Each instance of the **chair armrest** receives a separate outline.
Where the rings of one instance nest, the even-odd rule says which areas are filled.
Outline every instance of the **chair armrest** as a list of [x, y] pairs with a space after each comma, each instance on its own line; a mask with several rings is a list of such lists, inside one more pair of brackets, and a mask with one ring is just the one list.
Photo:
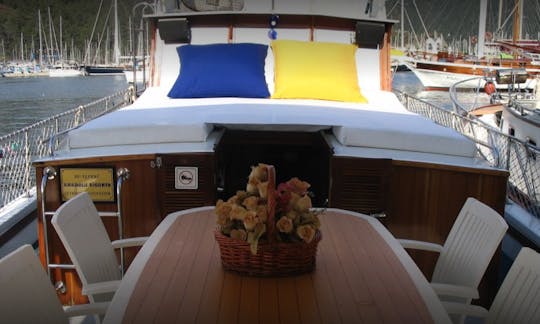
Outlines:
[[91, 295], [103, 293], [115, 292], [118, 288], [121, 282], [121, 280], [111, 280], [113, 281], [108, 281], [100, 282], [84, 285], [82, 288], [82, 294], [87, 295]]
[[105, 314], [109, 306], [110, 302], [100, 302], [96, 303], [83, 304], [70, 306], [63, 306], [64, 311], [68, 317], [82, 316], [86, 315]]
[[405, 239], [398, 239], [398, 242], [404, 247], [402, 248], [416, 249], [428, 251], [436, 252], [440, 253], [444, 247], [439, 244], [421, 241]]
[[125, 239], [117, 240], [111, 242], [112, 246], [114, 249], [130, 247], [138, 246], [142, 246], [146, 241], [149, 237], [132, 237], [134, 238], [129, 238]]
[[442, 302], [443, 306], [449, 314], [456, 314], [477, 317], [482, 318], [486, 318], [488, 315], [488, 310], [480, 306], [476, 305], [467, 304], [452, 302]]
[[465, 286], [455, 285], [451, 284], [435, 283], [430, 283], [431, 287], [433, 288], [437, 295], [442, 296], [447, 296], [467, 298], [475, 299], [479, 298], [479, 293], [477, 289]]

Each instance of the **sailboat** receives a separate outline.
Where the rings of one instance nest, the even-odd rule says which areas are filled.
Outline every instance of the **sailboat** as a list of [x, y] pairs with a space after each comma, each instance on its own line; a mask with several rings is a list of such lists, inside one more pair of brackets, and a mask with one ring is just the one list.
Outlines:
[[[495, 77], [499, 71], [509, 69], [525, 69], [528, 75], [527, 79], [518, 86], [524, 89], [533, 90], [536, 86], [536, 76], [540, 76], [540, 41], [522, 41], [519, 33], [523, 9], [523, 1], [516, 0], [514, 11], [514, 35], [512, 41], [502, 40], [492, 40], [493, 35], [486, 31], [487, 0], [480, 0], [480, 15], [478, 36], [474, 38], [477, 45], [477, 55], [473, 58], [455, 59], [446, 52], [439, 51], [433, 60], [424, 59], [416, 60], [408, 66], [420, 80], [426, 90], [440, 90], [447, 89], [459, 82], [461, 87], [473, 88], [486, 86], [483, 80], [480, 85], [477, 79], [466, 82], [461, 82], [475, 77], [490, 76]], [[501, 90], [507, 89], [507, 85], [500, 85], [495, 82], [495, 86]]]
[[[71, 62], [64, 60], [62, 48], [63, 41], [62, 40], [62, 18], [60, 15], [60, 20], [59, 24], [60, 28], [60, 45], [58, 48], [58, 52], [59, 60], [54, 64], [52, 68], [49, 69], [49, 77], [71, 77], [82, 76], [83, 72], [79, 68], [76, 62]], [[48, 12], [49, 16], [49, 22], [52, 30], [52, 21], [50, 13], [50, 8]], [[51, 38], [51, 47], [53, 43]], [[52, 38], [52, 31], [51, 35]]]
[[[114, 62], [111, 64], [89, 64], [85, 66], [85, 70], [88, 75], [123, 75], [124, 68], [120, 64], [119, 30], [118, 19], [117, 0], [112, 1], [112, 8], [114, 11], [114, 43], [113, 54]], [[99, 16], [101, 9], [101, 4], [96, 17], [96, 23]], [[87, 56], [88, 54], [89, 48], [87, 51]]]

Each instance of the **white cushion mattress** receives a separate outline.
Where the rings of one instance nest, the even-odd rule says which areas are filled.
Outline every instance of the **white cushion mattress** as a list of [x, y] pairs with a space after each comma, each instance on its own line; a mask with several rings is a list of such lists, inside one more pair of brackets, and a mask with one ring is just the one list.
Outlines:
[[288, 131], [316, 131], [331, 128], [339, 143], [345, 146], [369, 147], [473, 157], [476, 151], [475, 144], [458, 133], [438, 125], [427, 119], [407, 111], [392, 93], [383, 91], [371, 91], [363, 94], [368, 98], [369, 104], [362, 104], [314, 100], [300, 100], [229, 98], [171, 99], [166, 96], [168, 89], [156, 87], [147, 89], [141, 97], [132, 105], [94, 120], [73, 131], [68, 134], [68, 144], [71, 149], [121, 145], [171, 143], [204, 142], [215, 127], [221, 126], [231, 129]]

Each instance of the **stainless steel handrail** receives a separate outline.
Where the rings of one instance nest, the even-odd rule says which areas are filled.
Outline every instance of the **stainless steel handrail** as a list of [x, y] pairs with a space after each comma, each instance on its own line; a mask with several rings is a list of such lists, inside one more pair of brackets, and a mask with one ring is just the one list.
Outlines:
[[[45, 167], [43, 173], [41, 185], [41, 198], [42, 220], [44, 243], [46, 269], [50, 279], [50, 269], [54, 268], [69, 269], [75, 269], [74, 264], [50, 264], [48, 231], [47, 227], [48, 225], [47, 216], [53, 216], [55, 212], [46, 210], [46, 192], [47, 182], [54, 179], [57, 174], [56, 170], [52, 167]], [[117, 217], [118, 221], [118, 233], [119, 239], [123, 239], [124, 236], [123, 231], [123, 219], [121, 206], [122, 198], [122, 185], [125, 180], [129, 179], [130, 171], [126, 168], [120, 168], [117, 172], [117, 186], [116, 190], [117, 202], [117, 212], [99, 212], [99, 217], [105, 217], [110, 216]], [[125, 271], [124, 266], [124, 252], [122, 247], [120, 251], [121, 274], [123, 275]], [[63, 283], [55, 283], [59, 286], [64, 287]]]

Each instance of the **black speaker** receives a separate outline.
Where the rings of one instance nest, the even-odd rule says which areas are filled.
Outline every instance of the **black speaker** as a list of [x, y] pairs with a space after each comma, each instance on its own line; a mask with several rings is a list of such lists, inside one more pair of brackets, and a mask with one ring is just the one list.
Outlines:
[[159, 19], [157, 25], [161, 39], [167, 44], [172, 43], [190, 43], [191, 39], [191, 31], [188, 20], [184, 18], [170, 18], [166, 19]]
[[356, 33], [355, 37], [356, 43], [359, 47], [366, 48], [376, 48], [380, 47], [383, 41], [385, 32], [385, 23], [374, 22], [360, 21], [356, 23]]

